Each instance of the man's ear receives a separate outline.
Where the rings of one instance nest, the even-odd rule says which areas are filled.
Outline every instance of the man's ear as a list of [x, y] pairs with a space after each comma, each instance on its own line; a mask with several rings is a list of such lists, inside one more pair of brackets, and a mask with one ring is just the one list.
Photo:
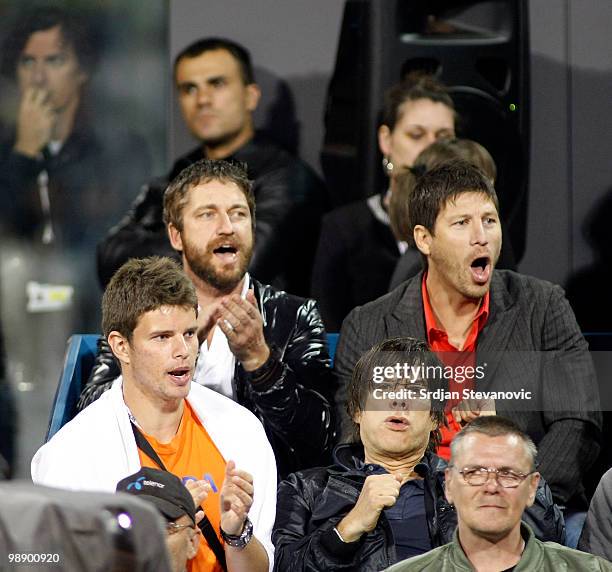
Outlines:
[[182, 239], [180, 231], [172, 224], [174, 223], [169, 223], [167, 227], [167, 231], [170, 242], [174, 250], [181, 252], [183, 251]]
[[454, 504], [451, 491], [449, 485], [451, 484], [453, 476], [452, 475], [452, 469], [448, 467], [445, 470], [445, 481], [444, 485], [445, 491], [445, 495], [447, 500], [450, 504]]
[[200, 536], [199, 532], [194, 531], [194, 533], [191, 537], [189, 541], [189, 545], [187, 553], [187, 559], [190, 560], [194, 558], [197, 554], [199, 546]]
[[246, 106], [249, 111], [253, 112], [257, 107], [259, 103], [261, 96], [261, 91], [258, 85], [254, 83], [246, 85]]
[[120, 361], [121, 364], [130, 364], [130, 349], [128, 340], [121, 334], [118, 331], [112, 330], [108, 337], [108, 342], [111, 349], [116, 358]]
[[384, 156], [389, 156], [391, 153], [391, 131], [387, 125], [381, 125], [378, 130], [378, 139], [379, 147], [381, 151]]
[[527, 507], [529, 507], [533, 505], [535, 501], [535, 497], [537, 492], [537, 488], [540, 480], [540, 474], [537, 472], [530, 476], [529, 490], [530, 489], [529, 493], [530, 493], [528, 498]]
[[414, 227], [413, 234], [414, 240], [419, 251], [427, 257], [431, 252], [431, 246], [432, 234], [427, 228], [422, 225], [417, 225]]
[[78, 73], [78, 81], [81, 88], [86, 85], [89, 81], [90, 78], [89, 73], [81, 69]]

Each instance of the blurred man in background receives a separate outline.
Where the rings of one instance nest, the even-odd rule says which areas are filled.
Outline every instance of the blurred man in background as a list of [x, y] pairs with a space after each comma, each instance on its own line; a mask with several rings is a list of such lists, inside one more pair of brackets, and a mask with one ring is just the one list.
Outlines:
[[116, 269], [129, 258], [159, 254], [174, 256], [162, 218], [162, 199], [165, 188], [184, 168], [203, 158], [233, 160], [246, 164], [249, 178], [254, 180], [254, 193], [257, 205], [257, 216], [255, 248], [249, 269], [259, 280], [299, 295], [309, 294], [311, 268], [318, 237], [320, 218], [328, 203], [324, 185], [308, 165], [254, 132], [253, 114], [260, 100], [260, 89], [256, 83], [249, 53], [244, 47], [230, 40], [221, 38], [206, 38], [194, 42], [179, 53], [174, 63], [174, 77], [180, 108], [187, 127], [199, 143], [195, 149], [176, 161], [167, 178], [147, 187], [136, 201], [130, 214], [111, 232], [98, 248], [98, 268], [101, 284], [106, 284]]

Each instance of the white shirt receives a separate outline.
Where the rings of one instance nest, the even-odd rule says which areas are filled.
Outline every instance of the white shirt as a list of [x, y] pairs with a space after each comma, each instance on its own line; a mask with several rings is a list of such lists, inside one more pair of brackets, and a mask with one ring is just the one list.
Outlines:
[[[232, 399], [234, 398], [233, 383], [235, 368], [235, 357], [231, 351], [226, 337], [222, 330], [215, 326], [213, 331], [213, 335], [209, 348], [207, 340], [204, 340], [200, 347], [200, 351], [194, 374], [193, 380], [198, 383]], [[250, 284], [250, 276], [245, 272], [241, 294], [241, 298], [245, 300]]]

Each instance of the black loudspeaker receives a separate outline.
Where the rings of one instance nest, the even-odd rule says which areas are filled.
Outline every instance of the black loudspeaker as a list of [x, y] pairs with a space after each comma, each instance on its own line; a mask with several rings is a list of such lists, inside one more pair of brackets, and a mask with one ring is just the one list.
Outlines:
[[498, 168], [497, 190], [507, 231], [517, 262], [524, 254], [527, 210], [529, 142], [529, 79], [528, 8], [526, 0], [346, 0], [335, 67], [328, 91], [325, 118], [325, 137], [321, 157], [322, 167], [335, 203], [341, 204], [380, 192], [384, 184], [376, 136], [379, 113], [385, 91], [412, 70], [426, 70], [448, 85], [459, 115], [457, 135], [478, 141], [492, 153]]

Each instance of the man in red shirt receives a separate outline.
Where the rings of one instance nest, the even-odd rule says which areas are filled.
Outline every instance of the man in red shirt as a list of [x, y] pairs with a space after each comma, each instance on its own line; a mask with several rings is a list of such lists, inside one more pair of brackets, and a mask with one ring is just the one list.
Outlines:
[[[549, 483], [556, 501], [561, 505], [581, 510], [587, 505], [581, 480], [598, 455], [601, 426], [599, 399], [594, 370], [587, 346], [561, 288], [547, 282], [508, 271], [495, 269], [502, 241], [496, 193], [489, 180], [478, 170], [467, 163], [454, 162], [433, 169], [420, 178], [410, 199], [409, 210], [414, 242], [424, 258], [425, 270], [384, 297], [354, 310], [344, 321], [336, 355], [335, 368], [341, 382], [337, 402], [342, 410], [346, 401], [345, 388], [358, 356], [377, 342], [395, 336], [413, 336], [427, 341], [445, 363], [453, 365], [457, 355], [448, 352], [462, 352], [463, 365], [479, 366], [484, 376], [464, 381], [454, 399], [453, 418], [455, 426], [448, 429], [447, 439], [463, 424], [483, 414], [496, 412], [512, 418], [537, 443], [539, 470]], [[472, 388], [479, 391], [496, 390], [491, 394], [470, 394]], [[523, 396], [509, 399], [506, 394]]]

